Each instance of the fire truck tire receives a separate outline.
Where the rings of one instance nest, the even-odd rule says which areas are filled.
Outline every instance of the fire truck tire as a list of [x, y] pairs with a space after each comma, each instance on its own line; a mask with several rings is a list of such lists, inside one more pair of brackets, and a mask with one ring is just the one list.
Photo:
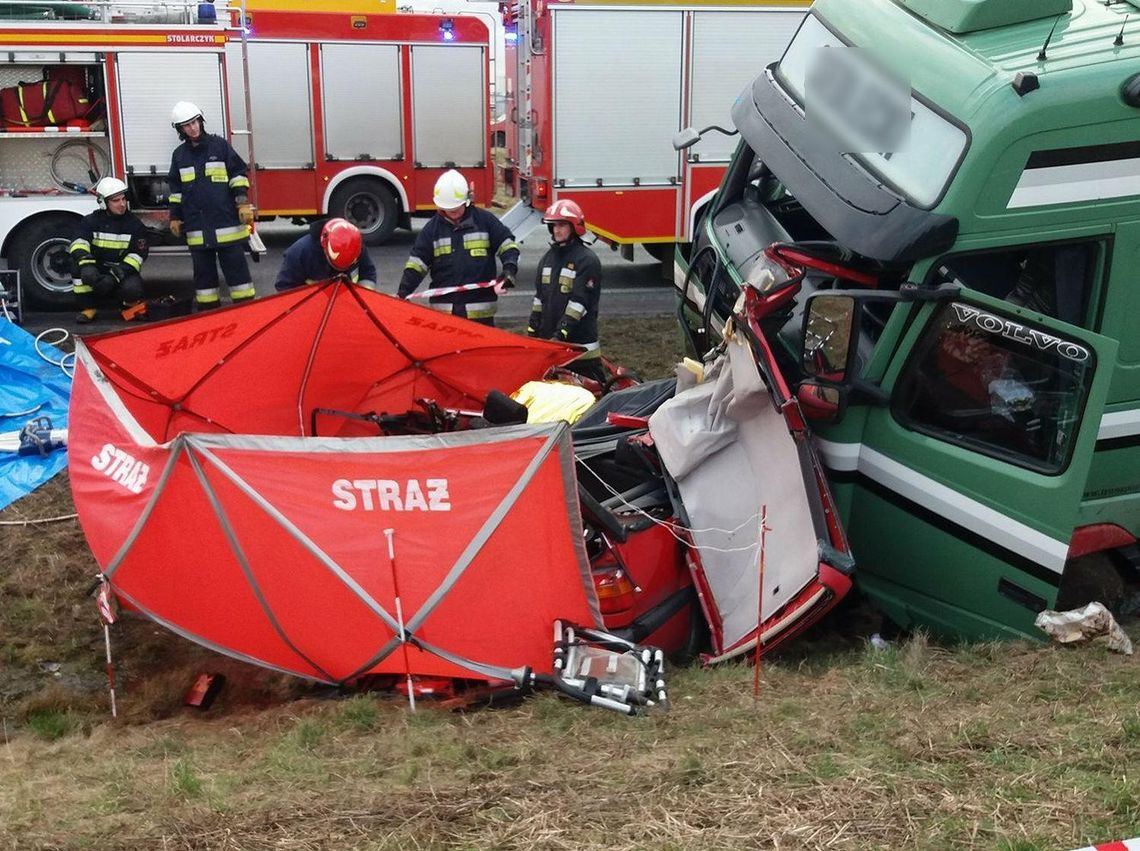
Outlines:
[[7, 252], [8, 266], [19, 270], [22, 293], [26, 306], [51, 310], [72, 309], [74, 302], [68, 249], [78, 217], [62, 213], [42, 216], [22, 225], [11, 238]]
[[348, 179], [335, 190], [330, 200], [329, 215], [344, 217], [360, 229], [365, 243], [369, 245], [379, 245], [387, 241], [399, 223], [400, 204], [394, 194], [381, 180], [365, 177]]

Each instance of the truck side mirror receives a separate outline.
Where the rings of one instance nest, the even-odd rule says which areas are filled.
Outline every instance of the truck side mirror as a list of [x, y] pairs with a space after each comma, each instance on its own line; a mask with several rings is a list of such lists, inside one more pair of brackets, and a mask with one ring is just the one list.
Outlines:
[[861, 304], [851, 295], [825, 294], [814, 295], [808, 303], [804, 324], [804, 337], [802, 351], [802, 368], [806, 374], [827, 384], [848, 384], [848, 370], [852, 352], [856, 341], [858, 325], [856, 319]]
[[690, 147], [700, 140], [700, 135], [696, 129], [692, 127], [685, 127], [674, 135], [672, 141], [672, 145], [675, 150], [680, 151]]

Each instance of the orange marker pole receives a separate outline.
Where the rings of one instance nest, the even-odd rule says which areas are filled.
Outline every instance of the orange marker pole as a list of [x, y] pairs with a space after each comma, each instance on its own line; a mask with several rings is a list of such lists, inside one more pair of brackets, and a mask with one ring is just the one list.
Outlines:
[[766, 534], [769, 529], [766, 522], [766, 504], [761, 507], [758, 600], [756, 642], [754, 660], [754, 680], [753, 684], [754, 696], [754, 701], [758, 701], [759, 695], [761, 664], [764, 586]]

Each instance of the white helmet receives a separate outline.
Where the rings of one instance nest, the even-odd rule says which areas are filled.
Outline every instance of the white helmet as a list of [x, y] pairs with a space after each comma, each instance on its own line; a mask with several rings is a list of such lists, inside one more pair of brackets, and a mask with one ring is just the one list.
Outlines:
[[108, 199], [121, 194], [125, 194], [128, 190], [127, 184], [117, 178], [108, 176], [101, 179], [96, 185], [94, 190], [99, 206], [106, 208]]
[[441, 210], [453, 210], [468, 205], [470, 201], [470, 190], [468, 182], [458, 171], [451, 169], [442, 174], [436, 181], [433, 194], [433, 200], [436, 207]]
[[177, 130], [181, 124], [183, 124], [196, 118], [203, 119], [202, 111], [195, 104], [185, 101], [180, 101], [174, 105], [171, 115], [171, 124]]

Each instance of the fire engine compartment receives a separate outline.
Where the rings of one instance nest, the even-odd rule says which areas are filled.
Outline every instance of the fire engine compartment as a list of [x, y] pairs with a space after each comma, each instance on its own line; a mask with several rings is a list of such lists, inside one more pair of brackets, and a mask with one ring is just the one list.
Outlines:
[[[3, 91], [3, 119], [0, 123], [0, 135], [7, 143], [0, 146], [0, 197], [83, 193], [102, 176], [110, 172], [110, 150], [106, 130], [105, 79], [95, 53], [76, 53], [9, 53], [0, 64], [0, 87]], [[84, 103], [63, 105], [69, 93], [81, 85]], [[53, 105], [63, 111], [59, 118], [46, 113]], [[87, 110], [82, 116], [73, 114], [78, 110]], [[24, 115], [31, 126], [22, 126]]]

